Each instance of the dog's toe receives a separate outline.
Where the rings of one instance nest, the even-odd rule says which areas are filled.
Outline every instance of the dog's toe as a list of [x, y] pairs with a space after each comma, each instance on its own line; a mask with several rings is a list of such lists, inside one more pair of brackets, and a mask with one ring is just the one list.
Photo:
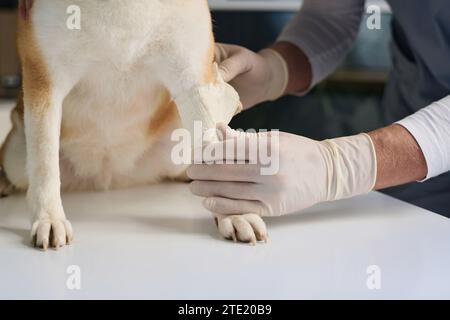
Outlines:
[[268, 237], [267, 234], [267, 229], [265, 223], [260, 216], [253, 214], [246, 214], [244, 215], [217, 216], [216, 220], [219, 232], [225, 239], [247, 243], [254, 245], [259, 241], [267, 242]]

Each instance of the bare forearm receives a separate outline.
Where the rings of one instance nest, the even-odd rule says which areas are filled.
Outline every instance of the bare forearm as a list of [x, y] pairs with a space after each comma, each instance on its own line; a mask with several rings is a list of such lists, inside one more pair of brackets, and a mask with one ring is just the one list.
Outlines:
[[[378, 173], [375, 189], [378, 190], [411, 182], [424, 179], [427, 175], [427, 166], [426, 161], [421, 149], [412, 135], [401, 125], [396, 124], [372, 132], [369, 134], [373, 141], [376, 148]], [[288, 64], [289, 74], [289, 83], [285, 94], [306, 91], [309, 87], [312, 80], [312, 72], [311, 65], [307, 57], [303, 51], [295, 45], [288, 42], [277, 42], [271, 48], [281, 54]]]
[[311, 65], [305, 53], [298, 47], [288, 42], [276, 42], [272, 47], [272, 49], [276, 50], [285, 60], [288, 66], [289, 74], [289, 82], [285, 94], [290, 94], [294, 93], [303, 92], [307, 90], [310, 86], [312, 81], [312, 70]]
[[424, 179], [427, 174], [427, 166], [426, 161], [421, 149], [412, 135], [401, 125], [396, 124], [368, 133], [373, 141], [377, 157], [377, 165], [378, 171], [375, 189], [378, 190], [403, 184]]

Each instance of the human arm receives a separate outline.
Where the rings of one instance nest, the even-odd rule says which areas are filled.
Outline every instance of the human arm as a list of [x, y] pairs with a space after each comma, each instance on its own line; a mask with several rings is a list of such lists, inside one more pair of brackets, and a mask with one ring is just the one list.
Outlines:
[[248, 108], [264, 101], [274, 100], [286, 94], [303, 93], [328, 76], [342, 61], [350, 49], [356, 37], [362, 16], [364, 5], [364, 0], [345, 0], [333, 2], [325, 0], [306, 0], [298, 15], [287, 25], [275, 44], [268, 48], [256, 53], [242, 47], [230, 45], [218, 44], [216, 50], [216, 58], [225, 81], [229, 82], [236, 88], [243, 100], [244, 108]]
[[[272, 175], [260, 175], [262, 164], [233, 165], [229, 164], [195, 165], [188, 170], [188, 174], [194, 181], [191, 186], [192, 193], [206, 198], [204, 202], [205, 207], [215, 213], [234, 214], [253, 212], [266, 216], [276, 216], [297, 212], [321, 202], [338, 200], [393, 186], [431, 178], [450, 170], [450, 96], [449, 96], [390, 126], [366, 134], [323, 141], [317, 141], [294, 135], [280, 133], [278, 148], [279, 160], [279, 171]], [[227, 139], [221, 142], [225, 148], [229, 141], [238, 140], [249, 141], [260, 138], [268, 133], [251, 134], [235, 132], [228, 130]], [[236, 156], [232, 155], [232, 159], [237, 160]]]

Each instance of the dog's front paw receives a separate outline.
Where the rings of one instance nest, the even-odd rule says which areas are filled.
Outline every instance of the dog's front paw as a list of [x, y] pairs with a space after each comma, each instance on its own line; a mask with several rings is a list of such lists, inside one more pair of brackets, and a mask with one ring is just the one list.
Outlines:
[[255, 245], [257, 241], [262, 241], [267, 242], [268, 237], [265, 223], [259, 215], [253, 214], [246, 214], [244, 215], [232, 215], [228, 216], [220, 215], [216, 216], [216, 223], [220, 234], [226, 239], [236, 242], [238, 241], [248, 243]]
[[37, 219], [33, 224], [31, 233], [32, 239], [32, 243], [35, 247], [42, 248], [46, 251], [49, 247], [57, 249], [62, 246], [71, 244], [73, 240], [73, 232], [71, 224], [67, 219]]

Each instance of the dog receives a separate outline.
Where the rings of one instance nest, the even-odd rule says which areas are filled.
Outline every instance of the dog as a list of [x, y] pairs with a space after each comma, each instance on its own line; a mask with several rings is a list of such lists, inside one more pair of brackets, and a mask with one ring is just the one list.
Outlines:
[[[214, 65], [214, 38], [210, 11], [206, 0], [107, 0], [103, 1], [81, 0], [20, 0], [17, 40], [23, 75], [22, 92], [11, 115], [13, 127], [1, 148], [0, 157], [0, 194], [7, 195], [14, 191], [26, 192], [32, 215], [31, 241], [37, 248], [57, 248], [73, 243], [72, 227], [63, 210], [61, 192], [117, 189], [151, 184], [166, 180], [187, 180], [185, 173], [187, 165], [175, 165], [170, 157], [172, 148], [171, 133], [174, 129], [191, 126], [184, 115], [198, 114], [199, 107], [205, 109], [209, 115], [214, 107], [226, 111], [223, 117], [212, 122], [228, 122], [234, 114], [240, 110], [240, 102], [234, 98], [237, 94], [228, 84], [221, 82]], [[267, 233], [264, 222], [256, 214], [239, 216], [215, 215], [216, 225], [224, 238], [254, 243], [266, 239]], [[68, 19], [72, 12], [79, 15], [79, 28], [69, 28]], [[218, 106], [206, 101], [226, 101]], [[211, 96], [202, 100], [202, 94]]]

